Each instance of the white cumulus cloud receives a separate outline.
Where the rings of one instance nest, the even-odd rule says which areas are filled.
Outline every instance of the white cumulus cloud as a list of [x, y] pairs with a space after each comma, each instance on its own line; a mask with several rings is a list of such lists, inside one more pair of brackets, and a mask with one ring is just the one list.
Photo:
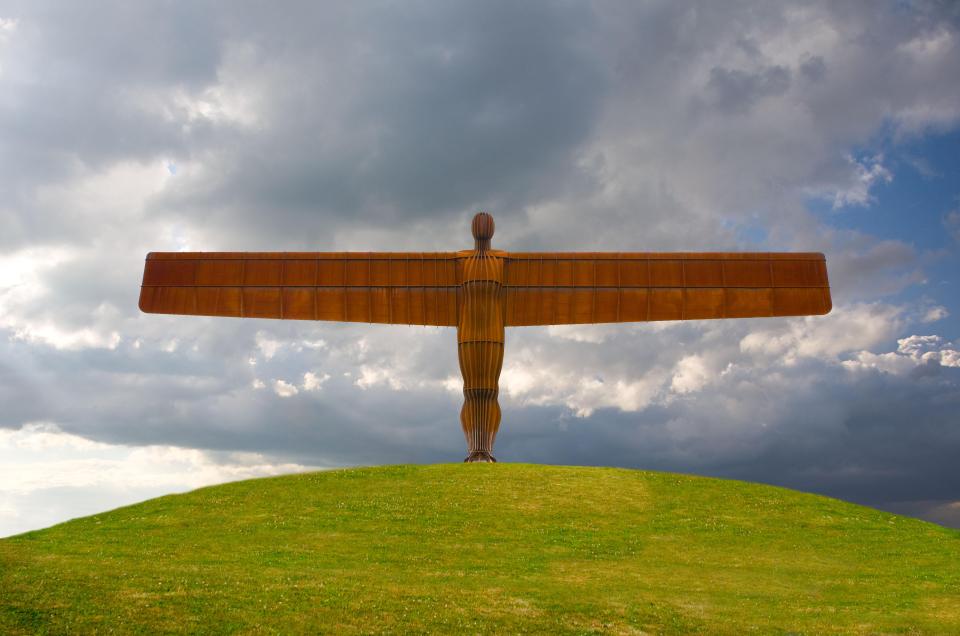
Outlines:
[[895, 351], [877, 354], [867, 351], [858, 352], [852, 359], [843, 361], [843, 366], [852, 371], [872, 369], [895, 374], [902, 374], [908, 372], [921, 365], [936, 364], [946, 367], [960, 367], [960, 352], [938, 335], [913, 335], [897, 340], [898, 345]]
[[277, 395], [282, 398], [288, 398], [298, 394], [299, 392], [296, 386], [282, 379], [278, 379], [273, 382], [273, 389], [276, 394]]
[[47, 422], [37, 422], [13, 430], [0, 428], [0, 537], [164, 494], [189, 490], [211, 484], [249, 478], [318, 469], [294, 463], [274, 462], [257, 453], [212, 453], [202, 450], [159, 445], [131, 446], [96, 442], [61, 430], [57, 425]]
[[326, 373], [317, 374], [312, 372], [306, 372], [303, 377], [303, 382], [302, 386], [305, 391], [316, 391], [320, 390], [324, 383], [330, 379], [330, 375]]

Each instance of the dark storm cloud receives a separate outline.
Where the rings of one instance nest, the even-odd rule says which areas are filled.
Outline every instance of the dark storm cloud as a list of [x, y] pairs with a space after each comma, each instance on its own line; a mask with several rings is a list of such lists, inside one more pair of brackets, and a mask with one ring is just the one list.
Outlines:
[[86, 242], [94, 228], [75, 221], [68, 209], [51, 209], [37, 196], [39, 189], [124, 161], [145, 162], [164, 154], [186, 156], [194, 145], [212, 133], [211, 124], [201, 121], [188, 128], [175, 118], [161, 117], [153, 108], [145, 108], [144, 95], [179, 90], [197, 92], [216, 80], [220, 42], [211, 14], [199, 4], [137, 6], [121, 2], [65, 3], [13, 2], [3, 6], [4, 17], [16, 20], [16, 28], [6, 39], [2, 77], [4, 88], [0, 103], [0, 168], [5, 176], [0, 182], [0, 221], [5, 229], [0, 235], [0, 247], [12, 248], [38, 242]]
[[9, 36], [9, 56], [19, 63], [4, 64], [4, 80], [9, 86], [2, 104], [4, 140], [22, 150], [30, 148], [39, 153], [61, 152], [67, 157], [93, 165], [120, 158], [145, 158], [156, 152], [183, 145], [175, 122], [163, 122], [128, 101], [138, 89], [182, 88], [188, 91], [201, 89], [216, 80], [220, 41], [210, 14], [198, 4], [133, 7], [127, 3], [50, 4], [29, 2], [6, 4], [4, 13], [17, 19], [16, 31]]
[[562, 3], [492, 3], [477, 5], [415, 3], [376, 8], [364, 5], [306, 16], [293, 25], [275, 11], [248, 15], [231, 25], [231, 36], [263, 53], [250, 89], [263, 93], [261, 107], [267, 122], [239, 146], [215, 158], [222, 177], [217, 181], [190, 182], [164, 204], [214, 213], [200, 220], [201, 225], [218, 228], [235, 223], [273, 237], [313, 237], [322, 242], [339, 223], [390, 222], [435, 217], [490, 202], [505, 210], [555, 189], [573, 169], [576, 149], [590, 130], [605, 89], [605, 77], [586, 40], [593, 19], [588, 9]]
[[791, 78], [791, 70], [782, 66], [769, 66], [755, 73], [750, 73], [737, 69], [728, 69], [716, 67], [711, 69], [708, 87], [713, 94], [713, 104], [724, 113], [746, 113], [755, 101], [764, 97], [782, 95], [789, 89]]
[[[13, 5], [19, 24], [11, 50], [27, 68], [43, 74], [8, 72], [13, 97], [0, 101], [5, 198], [10, 204], [3, 241], [11, 245], [83, 235], [87, 229], [30, 196], [31, 188], [121, 160], [146, 161], [164, 157], [183, 162], [202, 156], [209, 166], [198, 179], [183, 169], [181, 182], [154, 206], [154, 214], [173, 212], [217, 235], [255, 231], [283, 241], [296, 234], [322, 244], [337, 224], [433, 217], [490, 202], [508, 209], [558, 186], [573, 168], [575, 149], [589, 132], [607, 84], [603, 70], [589, 46], [591, 11], [563, 3], [415, 4], [388, 6], [346, 5], [289, 12], [252, 6], [229, 17], [202, 3], [135, 9], [124, 2], [60, 6]], [[226, 89], [252, 101], [249, 125], [191, 111], [225, 81]], [[43, 222], [23, 218], [26, 209], [43, 213]]]

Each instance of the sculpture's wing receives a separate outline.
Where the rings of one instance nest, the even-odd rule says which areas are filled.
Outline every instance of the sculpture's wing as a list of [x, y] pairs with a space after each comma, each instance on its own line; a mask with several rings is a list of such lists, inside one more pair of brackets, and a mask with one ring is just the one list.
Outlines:
[[508, 253], [505, 264], [506, 322], [508, 326], [573, 324], [808, 315], [827, 314], [832, 306], [824, 255], [817, 253]]
[[457, 276], [456, 253], [151, 253], [147, 256], [139, 304], [142, 311], [152, 313], [400, 324], [455, 326], [457, 319]]

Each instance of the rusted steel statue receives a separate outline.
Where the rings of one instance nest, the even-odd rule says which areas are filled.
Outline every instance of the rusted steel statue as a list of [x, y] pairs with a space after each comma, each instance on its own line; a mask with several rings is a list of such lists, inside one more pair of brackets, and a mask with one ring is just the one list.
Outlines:
[[493, 462], [492, 449], [501, 418], [498, 396], [498, 382], [504, 355], [505, 327], [521, 326], [813, 315], [827, 314], [832, 307], [824, 255], [817, 253], [510, 253], [490, 248], [495, 226], [491, 215], [481, 212], [473, 218], [472, 231], [475, 242], [473, 250], [432, 253], [291, 252], [151, 253], [147, 255], [139, 306], [146, 313], [339, 321], [456, 327], [465, 401], [460, 415], [469, 453], [465, 461]]

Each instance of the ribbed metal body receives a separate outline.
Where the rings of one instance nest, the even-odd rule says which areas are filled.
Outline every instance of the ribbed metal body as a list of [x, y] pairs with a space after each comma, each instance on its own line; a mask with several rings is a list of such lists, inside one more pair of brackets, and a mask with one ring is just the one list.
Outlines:
[[829, 314], [832, 304], [824, 254], [812, 253], [506, 252], [490, 248], [495, 226], [491, 214], [479, 212], [470, 224], [475, 243], [473, 250], [429, 253], [367, 252], [290, 252], [148, 253], [138, 306], [148, 313], [339, 321], [457, 327], [459, 364], [465, 385], [461, 422], [469, 450], [467, 461], [495, 461], [491, 452], [501, 419], [497, 387], [504, 357], [505, 327], [650, 321], [817, 315]]
[[463, 261], [463, 281], [461, 285], [460, 311], [457, 329], [459, 363], [464, 382], [464, 404], [461, 411], [461, 422], [468, 446], [467, 462], [493, 462], [492, 448], [501, 418], [501, 411], [498, 401], [498, 383], [503, 361], [505, 337], [504, 308], [502, 300], [503, 258], [494, 254], [478, 239], [477, 249]]

